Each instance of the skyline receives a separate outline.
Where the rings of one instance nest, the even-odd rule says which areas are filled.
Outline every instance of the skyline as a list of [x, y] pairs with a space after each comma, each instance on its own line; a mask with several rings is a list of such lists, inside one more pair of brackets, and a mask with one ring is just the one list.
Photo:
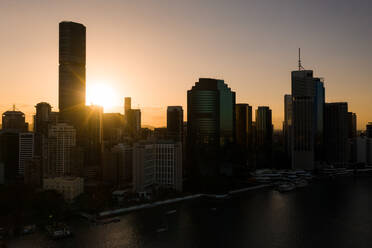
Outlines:
[[[231, 6], [221, 2], [185, 3], [168, 3], [162, 1], [152, 8], [151, 3], [146, 4], [121, 3], [113, 0], [110, 4], [97, 3], [94, 9], [78, 2], [72, 11], [72, 1], [48, 4], [52, 11], [45, 12], [41, 1], [26, 2], [22, 4], [5, 1], [2, 8], [5, 12], [0, 18], [8, 21], [0, 23], [0, 28], [4, 31], [0, 51], [5, 59], [0, 62], [1, 85], [0, 108], [2, 112], [11, 109], [12, 104], [26, 114], [28, 122], [32, 122], [30, 117], [35, 112], [34, 107], [38, 102], [47, 101], [57, 110], [58, 94], [58, 22], [65, 20], [80, 22], [87, 27], [87, 92], [94, 83], [106, 83], [118, 94], [117, 107], [104, 112], [123, 112], [123, 101], [125, 96], [132, 97], [134, 107], [140, 106], [143, 112], [143, 123], [157, 127], [165, 125], [167, 105], [182, 105], [186, 113], [186, 93], [200, 77], [222, 78], [237, 94], [237, 103], [249, 103], [255, 110], [259, 106], [268, 106], [272, 109], [274, 129], [282, 129], [284, 102], [283, 95], [290, 93], [290, 72], [297, 69], [298, 46], [302, 48], [302, 61], [305, 69], [314, 70], [315, 77], [325, 77], [326, 102], [349, 102], [349, 111], [356, 112], [358, 119], [358, 129], [363, 129], [372, 118], [367, 106], [372, 104], [370, 94], [372, 73], [368, 70], [372, 65], [372, 55], [368, 45], [372, 39], [371, 31], [367, 28], [371, 18], [367, 12], [369, 3], [361, 0], [350, 13], [346, 1], [334, 6], [333, 16], [328, 11], [313, 13], [305, 12], [304, 28], [308, 33], [297, 30], [298, 37], [292, 37], [289, 29], [298, 21], [296, 13], [286, 13], [289, 1], [279, 4], [245, 3], [236, 1]], [[327, 1], [323, 4], [316, 2], [311, 8], [322, 7], [329, 8], [334, 1]], [[99, 7], [105, 7], [108, 14], [93, 15]], [[265, 16], [257, 16], [258, 10], [266, 8]], [[206, 10], [210, 10], [205, 19], [199, 16]], [[306, 3], [294, 4], [296, 8], [306, 7]], [[247, 17], [241, 10], [246, 10], [254, 16]], [[21, 18], [15, 15], [16, 10], [24, 13]], [[353, 13], [363, 16], [357, 20], [353, 19]], [[39, 31], [35, 37], [32, 32], [36, 27]], [[150, 92], [142, 91], [154, 84]], [[254, 7], [257, 12], [245, 7]], [[280, 9], [274, 14], [275, 6]], [[175, 11], [186, 8], [182, 13]], [[245, 29], [247, 23], [251, 29]], [[124, 15], [120, 10], [127, 10]], [[344, 30], [342, 24], [348, 25]], [[188, 20], [190, 13], [192, 21]], [[222, 41], [216, 44], [215, 40]]]

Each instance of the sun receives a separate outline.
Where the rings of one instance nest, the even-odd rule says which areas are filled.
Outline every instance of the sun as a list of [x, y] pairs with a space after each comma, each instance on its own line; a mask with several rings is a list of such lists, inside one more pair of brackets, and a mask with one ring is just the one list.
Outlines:
[[106, 83], [92, 83], [94, 84], [87, 85], [87, 93], [86, 104], [89, 105], [97, 105], [101, 106], [105, 109], [112, 108], [115, 106], [116, 102], [116, 94], [114, 90]]

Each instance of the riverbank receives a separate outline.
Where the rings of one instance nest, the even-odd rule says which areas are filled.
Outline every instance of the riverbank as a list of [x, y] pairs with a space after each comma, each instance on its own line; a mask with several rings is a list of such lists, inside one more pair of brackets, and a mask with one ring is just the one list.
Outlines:
[[[227, 193], [222, 195], [212, 194], [198, 194], [175, 198], [162, 201], [153, 202], [125, 208], [121, 208], [112, 210], [109, 210], [98, 213], [97, 218], [103, 218], [123, 214], [135, 211], [151, 208], [178, 202], [205, 197], [213, 198], [218, 199], [224, 199], [236, 194], [243, 193], [249, 191], [261, 189], [272, 186], [268, 184], [261, 184], [263, 185], [258, 185], [230, 191]], [[81, 216], [91, 220], [95, 217], [86, 213], [80, 213]]]

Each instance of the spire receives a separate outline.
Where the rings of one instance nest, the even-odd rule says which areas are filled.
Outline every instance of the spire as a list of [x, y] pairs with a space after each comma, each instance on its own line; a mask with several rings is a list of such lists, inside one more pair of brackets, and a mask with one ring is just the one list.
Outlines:
[[299, 57], [298, 64], [299, 71], [304, 70], [304, 69], [301, 63], [301, 52], [299, 47], [299, 54], [298, 52]]

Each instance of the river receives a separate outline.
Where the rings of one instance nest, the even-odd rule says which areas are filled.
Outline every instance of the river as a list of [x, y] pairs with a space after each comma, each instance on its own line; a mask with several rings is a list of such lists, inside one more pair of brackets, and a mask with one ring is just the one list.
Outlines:
[[[155, 208], [142, 210], [119, 216], [121, 222], [102, 225], [94, 225], [85, 220], [76, 220], [70, 224], [75, 237], [55, 241], [50, 240], [42, 233], [37, 233], [14, 240], [8, 243], [8, 247], [22, 248], [27, 247], [73, 247], [86, 248], [149, 247], [178, 247], [283, 247], [289, 248], [306, 247], [372, 247], [372, 177], [345, 177], [332, 180], [315, 181], [308, 186], [285, 193], [280, 193], [269, 188], [251, 191], [237, 195], [230, 199], [220, 202], [202, 199], [197, 199]], [[173, 213], [167, 215], [168, 210], [178, 210]]]

